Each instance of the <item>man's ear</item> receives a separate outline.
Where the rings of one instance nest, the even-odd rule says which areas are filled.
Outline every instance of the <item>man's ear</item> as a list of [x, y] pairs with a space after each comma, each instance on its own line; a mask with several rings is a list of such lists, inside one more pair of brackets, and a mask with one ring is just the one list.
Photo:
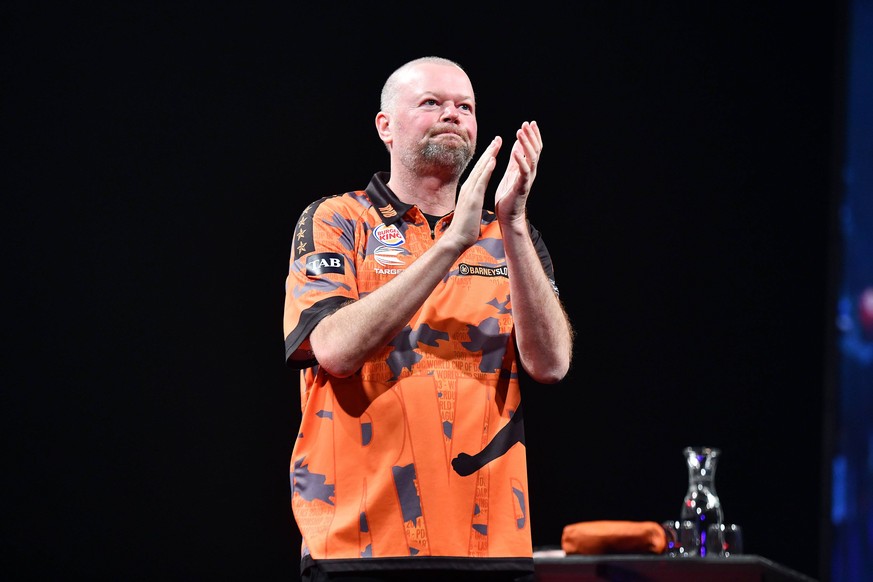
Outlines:
[[392, 134], [389, 116], [383, 112], [379, 112], [375, 119], [375, 123], [377, 131], [381, 140], [387, 145], [392, 142]]

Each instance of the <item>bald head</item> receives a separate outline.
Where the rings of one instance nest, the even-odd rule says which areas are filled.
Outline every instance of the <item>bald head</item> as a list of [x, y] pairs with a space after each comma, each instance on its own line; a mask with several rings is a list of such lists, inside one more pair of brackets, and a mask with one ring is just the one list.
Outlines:
[[449, 59], [435, 56], [426, 56], [415, 59], [404, 64], [398, 68], [389, 76], [384, 85], [381, 93], [380, 102], [380, 111], [392, 112], [396, 103], [396, 99], [399, 88], [403, 83], [414, 71], [420, 64], [433, 64], [454, 67], [463, 72], [465, 72], [463, 68], [457, 63]]

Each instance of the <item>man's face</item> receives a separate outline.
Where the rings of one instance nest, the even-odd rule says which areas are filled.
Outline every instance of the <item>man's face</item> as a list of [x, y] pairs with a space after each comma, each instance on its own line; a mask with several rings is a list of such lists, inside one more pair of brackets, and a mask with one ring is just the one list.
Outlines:
[[392, 116], [392, 150], [400, 159], [404, 165], [417, 173], [460, 176], [475, 153], [477, 130], [474, 93], [469, 79], [464, 72], [453, 66], [428, 63], [422, 63], [407, 73], [398, 91]]

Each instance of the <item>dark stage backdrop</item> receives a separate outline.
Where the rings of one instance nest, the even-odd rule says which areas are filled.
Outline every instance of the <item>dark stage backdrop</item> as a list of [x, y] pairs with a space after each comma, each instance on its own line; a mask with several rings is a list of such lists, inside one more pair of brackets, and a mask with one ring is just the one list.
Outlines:
[[831, 351], [826, 398], [826, 422], [824, 427], [825, 481], [829, 484], [824, 524], [824, 559], [832, 580], [851, 582], [873, 582], [873, 427], [873, 6], [872, 0], [851, 0], [846, 9], [842, 84], [843, 96], [838, 102], [838, 124], [843, 128], [836, 133], [836, 169], [834, 183], [831, 276], [831, 308], [833, 312], [828, 346]]
[[283, 366], [282, 303], [293, 226], [302, 207], [315, 198], [365, 186], [374, 171], [387, 169], [387, 155], [372, 126], [383, 79], [411, 57], [436, 53], [464, 63], [478, 92], [481, 141], [498, 133], [508, 139], [524, 119], [540, 122], [546, 147], [528, 212], [552, 251], [562, 296], [578, 333], [574, 368], [558, 386], [524, 385], [534, 544], [557, 546], [564, 524], [594, 519], [663, 520], [677, 517], [687, 484], [682, 447], [699, 443], [723, 449], [716, 482], [727, 520], [742, 525], [747, 550], [817, 578], [820, 572], [828, 221], [838, 8], [829, 3], [790, 4], [758, 0], [723, 3], [594, 1], [552, 7], [307, 3], [76, 3], [6, 2], [1, 9], [5, 301], [3, 399], [3, 570], [18, 579], [296, 579], [300, 541], [289, 512], [288, 461], [299, 418], [298, 378]]

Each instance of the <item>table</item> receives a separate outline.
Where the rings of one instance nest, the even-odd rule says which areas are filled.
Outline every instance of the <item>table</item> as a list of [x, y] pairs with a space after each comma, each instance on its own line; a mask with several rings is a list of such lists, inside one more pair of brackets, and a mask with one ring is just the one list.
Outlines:
[[536, 577], [537, 582], [758, 582], [816, 582], [814, 579], [760, 556], [752, 555], [735, 555], [727, 558], [719, 557], [693, 557], [681, 558], [658, 555], [570, 555], [563, 557], [534, 557]]

